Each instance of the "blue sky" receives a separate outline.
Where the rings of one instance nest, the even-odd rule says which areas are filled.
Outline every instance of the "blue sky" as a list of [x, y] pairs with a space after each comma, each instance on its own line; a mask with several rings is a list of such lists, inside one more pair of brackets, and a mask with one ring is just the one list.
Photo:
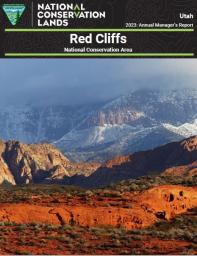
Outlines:
[[121, 59], [112, 60], [108, 59], [58, 59], [34, 59], [36, 60], [24, 59], [18, 60], [0, 60], [0, 74], [1, 78], [0, 87], [0, 104], [42, 103], [57, 104], [55, 103], [72, 104], [81, 104], [101, 101], [110, 99], [136, 89], [151, 87], [155, 88], [188, 87], [192, 86], [197, 88], [197, 60], [181, 59], [177, 60], [169, 59], [154, 59], [150, 60], [146, 59], [131, 60]]

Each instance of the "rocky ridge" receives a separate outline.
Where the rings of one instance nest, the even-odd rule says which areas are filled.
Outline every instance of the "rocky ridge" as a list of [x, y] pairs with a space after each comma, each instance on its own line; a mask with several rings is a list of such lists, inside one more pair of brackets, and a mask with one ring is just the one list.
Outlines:
[[133, 152], [151, 149], [173, 141], [178, 141], [182, 139], [197, 135], [197, 117], [196, 113], [197, 109], [197, 90], [193, 89], [165, 90], [150, 90], [138, 90], [119, 97], [102, 106], [98, 109], [88, 114], [86, 118], [80, 122], [70, 131], [61, 138], [55, 142], [55, 145], [61, 149], [64, 153], [72, 159], [84, 161], [99, 161], [104, 162], [116, 156], [128, 154]]
[[93, 187], [106, 186], [118, 181], [136, 178], [142, 176], [146, 176], [150, 174], [159, 175], [192, 176], [196, 176], [197, 148], [197, 136], [195, 136], [182, 141], [170, 143], [152, 150], [138, 152], [124, 156], [120, 156], [110, 160], [102, 165], [98, 163], [74, 163], [70, 161], [56, 148], [52, 145], [43, 143], [44, 144], [24, 144], [16, 141], [0, 142], [0, 179], [1, 183], [7, 182], [16, 185], [34, 183], [39, 183], [73, 185], [83, 187]]
[[84, 163], [73, 163], [68, 160], [61, 152], [52, 145], [43, 143], [44, 144], [24, 144], [17, 141], [7, 141], [9, 142], [0, 141], [0, 169], [1, 173], [0, 178], [0, 182], [2, 183], [6, 181], [14, 185], [33, 183], [50, 183], [54, 181], [62, 180], [65, 176], [70, 177], [75, 175], [79, 175], [88, 176], [99, 167], [99, 164], [95, 163], [88, 164]]

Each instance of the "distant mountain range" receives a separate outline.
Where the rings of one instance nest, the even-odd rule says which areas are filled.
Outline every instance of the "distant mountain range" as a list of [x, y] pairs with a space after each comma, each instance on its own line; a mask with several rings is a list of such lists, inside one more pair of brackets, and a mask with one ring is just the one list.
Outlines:
[[71, 160], [90, 161], [105, 161], [119, 155], [124, 155], [133, 152], [150, 149], [173, 141], [177, 141], [197, 134], [197, 90], [181, 89], [183, 90], [173, 90], [169, 91], [163, 90], [140, 90], [118, 98], [102, 106], [98, 109], [87, 115], [87, 117], [69, 132], [64, 135], [61, 139], [55, 142], [55, 145], [61, 149]]
[[117, 98], [106, 103], [94, 104], [83, 106], [58, 106], [36, 107], [28, 106], [19, 108], [15, 107], [5, 108], [0, 108], [0, 137], [5, 140], [18, 140], [25, 143], [36, 143], [44, 141], [53, 144], [60, 149], [71, 161], [98, 161], [103, 162], [119, 155], [123, 155], [138, 151], [150, 149], [173, 141], [177, 141], [192, 136], [197, 135], [197, 90], [193, 89], [188, 89], [164, 90], [139, 90]]

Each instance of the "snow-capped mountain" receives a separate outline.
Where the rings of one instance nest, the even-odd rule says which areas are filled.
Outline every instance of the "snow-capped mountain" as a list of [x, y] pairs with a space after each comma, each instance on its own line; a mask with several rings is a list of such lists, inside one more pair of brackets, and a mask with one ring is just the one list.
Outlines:
[[179, 135], [184, 137], [195, 136], [197, 133], [197, 119], [195, 119], [193, 123], [185, 123], [179, 126], [175, 126], [170, 124], [164, 124], [164, 127], [168, 130]]
[[71, 160], [78, 161], [91, 161], [95, 160], [104, 161], [109, 159], [117, 155], [127, 154], [136, 151], [150, 149], [155, 147], [172, 141], [176, 141], [193, 135], [197, 135], [197, 89], [181, 89], [177, 90], [139, 90], [117, 98], [106, 103], [94, 104], [83, 106], [52, 106], [32, 106], [0, 108], [0, 138], [7, 140], [18, 140], [25, 143], [35, 143], [43, 141], [53, 143], [63, 151]]
[[76, 126], [80, 122], [86, 117], [86, 113], [88, 113], [96, 108], [96, 106], [82, 106], [78, 107], [62, 106], [25, 106], [21, 107], [11, 106], [6, 108], [0, 107], [0, 138], [6, 140], [18, 140], [25, 143], [35, 143], [43, 141], [52, 142], [59, 139]]
[[54, 143], [63, 150], [67, 156], [74, 160], [86, 160], [90, 161], [95, 160], [104, 161], [118, 155], [127, 154], [134, 151], [144, 150], [152, 148], [172, 141], [176, 141], [193, 135], [197, 135], [197, 90], [184, 89], [178, 90], [141, 90], [133, 92], [127, 95], [122, 96], [106, 104], [99, 109], [90, 114], [72, 130], [66, 134], [59, 140]]

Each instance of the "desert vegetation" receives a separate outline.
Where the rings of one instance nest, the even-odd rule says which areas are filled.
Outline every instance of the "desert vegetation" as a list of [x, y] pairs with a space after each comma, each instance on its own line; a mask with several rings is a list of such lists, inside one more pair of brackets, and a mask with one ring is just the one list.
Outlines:
[[[126, 255], [139, 254], [196, 254], [197, 212], [196, 208], [189, 209], [187, 205], [187, 193], [190, 193], [190, 189], [195, 189], [197, 183], [197, 176], [189, 177], [150, 176], [132, 180], [123, 181], [116, 184], [112, 184], [108, 187], [96, 189], [84, 189], [72, 186], [54, 185], [35, 185], [31, 184], [18, 186], [13, 186], [4, 183], [0, 188], [0, 254], [21, 254], [25, 255], [32, 254], [122, 254]], [[155, 201], [160, 190], [167, 204], [165, 211], [170, 213], [172, 207], [176, 214], [166, 218], [164, 212], [158, 212]], [[106, 225], [98, 224], [100, 220], [113, 218], [109, 216], [115, 216], [111, 225]], [[73, 214], [68, 223], [64, 219], [66, 214], [61, 211], [65, 208]], [[54, 214], [48, 219], [39, 219], [39, 216], [52, 211]], [[85, 218], [95, 218], [95, 225], [89, 225]], [[126, 224], [129, 217], [134, 223], [132, 227]], [[36, 221], [28, 221], [31, 216], [37, 215]], [[83, 217], [83, 213], [87, 213], [87, 217]], [[118, 218], [122, 219], [119, 225]], [[182, 209], [182, 203], [186, 208]], [[38, 214], [40, 210], [43, 214]], [[79, 223], [75, 222], [78, 218]], [[161, 206], [165, 203], [161, 202]], [[24, 211], [26, 215], [23, 217]]]
[[122, 254], [126, 255], [137, 254], [172, 254], [177, 253], [192, 254], [196, 254], [197, 251], [195, 234], [197, 229], [196, 222], [197, 224], [196, 209], [187, 214], [179, 216], [174, 219], [170, 222], [161, 221], [147, 229], [137, 230], [127, 230], [123, 228], [101, 227], [93, 227], [87, 228], [76, 226], [66, 225], [64, 226], [34, 223], [26, 224], [19, 224], [6, 222], [4, 223], [0, 222], [0, 250], [1, 254], [84, 254]]

